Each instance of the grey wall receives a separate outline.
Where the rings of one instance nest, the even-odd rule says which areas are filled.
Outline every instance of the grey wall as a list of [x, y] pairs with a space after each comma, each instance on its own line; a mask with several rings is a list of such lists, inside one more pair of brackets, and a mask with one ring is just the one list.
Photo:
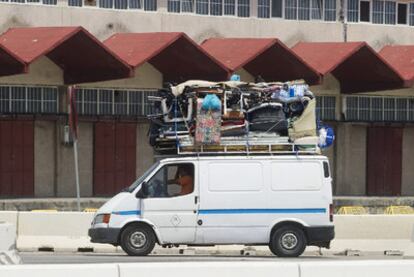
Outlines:
[[[62, 143], [63, 139], [62, 137], [63, 133], [60, 126], [58, 129], [59, 134], [58, 135], [59, 138], [56, 144], [57, 158], [57, 163], [55, 164], [57, 172], [57, 197], [76, 197], [76, 191], [74, 161], [73, 145], [65, 145]], [[81, 196], [87, 197], [88, 196], [92, 196], [93, 180], [93, 124], [82, 122], [79, 125], [79, 168], [80, 190]]]
[[414, 126], [409, 127], [407, 126], [404, 130], [403, 136], [402, 163], [402, 195], [406, 195], [413, 196], [414, 194]]
[[[179, 31], [185, 32], [198, 42], [211, 37], [278, 37], [290, 46], [300, 41], [343, 41], [343, 25], [339, 22], [304, 21], [277, 19], [261, 19], [254, 17], [257, 11], [256, 1], [251, 1], [251, 13], [253, 17], [248, 18], [203, 16], [187, 14], [166, 13], [166, 1], [159, 1], [159, 8], [157, 12], [130, 11], [103, 9], [91, 7], [67, 7], [67, 0], [58, 0], [58, 6], [36, 5], [28, 5], [1, 3], [0, 16], [0, 33], [11, 27], [22, 26], [83, 26], [99, 38], [104, 39], [117, 32], [132, 32]], [[413, 27], [405, 26], [389, 26], [370, 24], [356, 24], [350, 23], [347, 27], [347, 33], [348, 41], [366, 41], [377, 49], [387, 44], [405, 44], [414, 43], [414, 37], [412, 33]], [[336, 6], [339, 7], [339, 0]]]
[[34, 191], [35, 197], [53, 197], [55, 192], [54, 190], [55, 182], [55, 167], [56, 163], [55, 158], [55, 149], [54, 145], [56, 144], [55, 135], [55, 121], [35, 121], [34, 124]]
[[355, 125], [348, 123], [344, 123], [339, 125], [337, 129], [336, 144], [336, 190], [333, 192], [337, 195], [364, 195], [366, 191], [366, 144], [367, 128], [363, 125]]
[[143, 174], [154, 162], [154, 153], [153, 148], [149, 145], [147, 135], [149, 124], [145, 123], [138, 123], [137, 126], [137, 140], [136, 145], [137, 143], [136, 152], [136, 174], [137, 178]]

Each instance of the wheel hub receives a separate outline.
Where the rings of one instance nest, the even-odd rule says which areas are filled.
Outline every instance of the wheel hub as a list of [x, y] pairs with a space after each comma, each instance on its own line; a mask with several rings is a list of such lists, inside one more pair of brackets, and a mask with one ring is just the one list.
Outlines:
[[295, 234], [288, 232], [290, 233], [285, 233], [281, 238], [281, 246], [286, 249], [290, 250], [295, 248], [297, 246], [298, 242], [298, 240]]
[[145, 244], [147, 240], [147, 239], [144, 233], [140, 231], [136, 231], [132, 233], [129, 240], [131, 244], [134, 248], [142, 248]]

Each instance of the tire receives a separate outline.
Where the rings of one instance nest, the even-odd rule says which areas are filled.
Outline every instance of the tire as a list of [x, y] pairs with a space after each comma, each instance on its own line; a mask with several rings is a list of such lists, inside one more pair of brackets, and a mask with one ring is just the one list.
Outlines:
[[271, 237], [269, 245], [271, 252], [279, 257], [297, 257], [301, 255], [304, 251], [307, 244], [307, 240], [305, 234], [303, 230], [295, 226], [290, 225], [286, 225], [279, 228], [274, 231]]
[[149, 254], [153, 249], [155, 245], [156, 239], [153, 231], [150, 227], [143, 225], [130, 225], [123, 230], [121, 234], [120, 243], [122, 248], [128, 255], [133, 256], [145, 256]]

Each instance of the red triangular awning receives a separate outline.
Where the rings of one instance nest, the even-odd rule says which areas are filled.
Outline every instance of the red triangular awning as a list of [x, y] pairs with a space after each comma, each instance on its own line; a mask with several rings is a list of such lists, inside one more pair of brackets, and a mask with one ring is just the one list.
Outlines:
[[184, 33], [170, 32], [156, 32], [154, 33], [122, 33], [116, 34], [104, 41], [104, 44], [118, 55], [127, 63], [134, 68], [138, 67], [147, 62], [151, 64], [162, 73], [165, 81], [176, 82], [180, 82], [192, 79], [202, 79], [216, 81], [220, 81], [228, 79], [230, 71], [207, 53]]
[[0, 44], [0, 76], [5, 76], [19, 74], [26, 73], [27, 71], [27, 67], [24, 61], [22, 60], [11, 52], [5, 47]]
[[46, 56], [56, 64], [63, 70], [65, 84], [74, 84], [78, 83], [102, 81], [122, 78], [126, 78], [132, 76], [132, 69], [97, 39], [82, 27], [38, 27], [30, 28], [11, 28], [0, 36], [0, 45], [24, 62], [27, 66], [42, 56]]
[[300, 42], [293, 47], [292, 50], [322, 75], [332, 74], [340, 83], [341, 93], [352, 93], [384, 90], [401, 88], [407, 85], [401, 75], [389, 64], [383, 59], [365, 42]]
[[310, 66], [294, 53], [279, 40], [274, 38], [212, 38], [204, 41], [201, 46], [209, 53], [217, 59], [223, 64], [228, 67], [230, 71], [234, 72], [242, 68], [255, 77], [260, 76], [267, 81], [287, 81], [297, 79], [304, 79], [310, 84], [318, 84], [320, 80], [320, 75]]

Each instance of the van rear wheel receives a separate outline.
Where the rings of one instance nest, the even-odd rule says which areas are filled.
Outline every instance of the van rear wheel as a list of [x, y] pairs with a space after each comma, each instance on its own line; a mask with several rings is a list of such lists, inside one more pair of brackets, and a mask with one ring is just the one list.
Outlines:
[[128, 255], [133, 256], [145, 256], [149, 254], [154, 248], [156, 239], [152, 229], [150, 227], [143, 225], [132, 225], [125, 228], [121, 234], [120, 244], [122, 248]]
[[271, 237], [269, 245], [271, 252], [279, 257], [297, 257], [301, 255], [304, 251], [306, 247], [307, 242], [306, 237], [303, 230], [295, 226], [286, 225], [288, 226], [283, 226], [274, 231]]

